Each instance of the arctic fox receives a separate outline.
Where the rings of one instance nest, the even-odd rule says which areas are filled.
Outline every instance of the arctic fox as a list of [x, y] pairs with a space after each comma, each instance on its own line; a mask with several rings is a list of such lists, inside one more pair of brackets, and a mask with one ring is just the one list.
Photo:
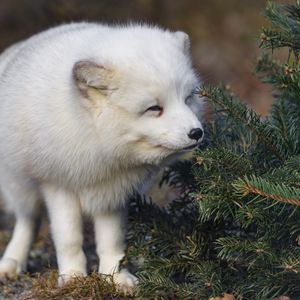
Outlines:
[[189, 51], [190, 43], [187, 34], [144, 25], [109, 26], [92, 23], [74, 23], [50, 29], [8, 48], [0, 57], [0, 186], [3, 199], [15, 215], [16, 223], [12, 237], [0, 261], [0, 276], [11, 276], [25, 269], [41, 200], [45, 201], [50, 221], [53, 238], [55, 244], [61, 284], [79, 275], [86, 275], [86, 259], [82, 249], [82, 215], [88, 215], [94, 220], [97, 251], [100, 260], [99, 273], [113, 275], [114, 282], [122, 289], [130, 291], [138, 281], [128, 270], [119, 268], [119, 263], [124, 255], [124, 211], [127, 198], [149, 176], [149, 172], [173, 156], [196, 147], [203, 135], [202, 125], [191, 109], [194, 101], [202, 102], [193, 92], [200, 82], [193, 68]]

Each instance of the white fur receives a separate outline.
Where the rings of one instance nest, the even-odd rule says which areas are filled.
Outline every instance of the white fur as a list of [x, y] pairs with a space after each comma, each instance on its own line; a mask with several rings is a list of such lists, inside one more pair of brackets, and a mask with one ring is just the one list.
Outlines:
[[[3, 196], [8, 206], [15, 213], [17, 221], [13, 237], [0, 262], [0, 272], [9, 275], [20, 272], [26, 265], [38, 203], [43, 198], [48, 209], [53, 237], [56, 247], [59, 269], [63, 282], [76, 274], [86, 275], [86, 261], [82, 249], [81, 217], [84, 212], [94, 218], [98, 254], [101, 260], [99, 272], [106, 274], [115, 273], [115, 282], [128, 288], [136, 283], [134, 276], [124, 270], [119, 273], [119, 261], [124, 256], [123, 208], [127, 198], [144, 180], [152, 169], [196, 142], [187, 136], [192, 128], [202, 128], [198, 119], [186, 103], [201, 102], [196, 96], [190, 96], [199, 81], [191, 65], [188, 36], [181, 32], [173, 33], [154, 27], [135, 25], [123, 27], [113, 27], [90, 23], [76, 23], [53, 28], [9, 48], [0, 57], [0, 183]], [[157, 104], [163, 107], [163, 114], [146, 109]]]

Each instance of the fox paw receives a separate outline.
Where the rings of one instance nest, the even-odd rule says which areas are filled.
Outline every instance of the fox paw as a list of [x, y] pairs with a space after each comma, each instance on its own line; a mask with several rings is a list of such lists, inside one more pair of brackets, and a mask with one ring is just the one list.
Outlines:
[[0, 278], [16, 278], [18, 274], [22, 271], [22, 266], [17, 260], [9, 258], [2, 258], [0, 261]]
[[69, 271], [59, 275], [57, 284], [59, 288], [60, 287], [61, 287], [75, 279], [79, 277], [85, 277], [86, 275], [87, 274], [81, 271], [73, 270], [69, 270]]
[[126, 269], [122, 269], [121, 271], [113, 274], [113, 282], [116, 287], [117, 290], [122, 293], [126, 295], [132, 295], [138, 283], [138, 278], [133, 275]]

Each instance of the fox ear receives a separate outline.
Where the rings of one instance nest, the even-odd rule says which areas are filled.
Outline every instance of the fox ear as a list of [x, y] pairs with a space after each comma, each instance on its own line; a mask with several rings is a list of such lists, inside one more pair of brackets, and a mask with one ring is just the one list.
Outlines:
[[112, 87], [114, 72], [101, 65], [99, 65], [91, 61], [79, 61], [74, 64], [73, 69], [73, 75], [76, 83], [80, 91], [86, 93], [89, 88], [93, 88], [98, 90], [104, 94], [106, 94], [110, 91], [116, 89]]
[[185, 53], [189, 53], [190, 49], [190, 39], [188, 35], [184, 32], [180, 31], [176, 31], [174, 34], [175, 38], [177, 39], [180, 44], [181, 49], [182, 48]]

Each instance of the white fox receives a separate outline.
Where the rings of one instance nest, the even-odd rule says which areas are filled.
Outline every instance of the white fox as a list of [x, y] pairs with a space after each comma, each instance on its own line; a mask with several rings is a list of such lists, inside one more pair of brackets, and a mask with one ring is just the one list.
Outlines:
[[48, 212], [57, 255], [60, 285], [78, 275], [86, 275], [86, 259], [82, 249], [82, 215], [89, 215], [94, 220], [97, 251], [100, 260], [99, 273], [113, 275], [114, 282], [122, 289], [131, 290], [138, 280], [125, 269], [120, 269], [119, 264], [124, 254], [124, 211], [127, 198], [148, 177], [151, 171], [174, 156], [198, 146], [203, 134], [202, 124], [190, 108], [194, 101], [202, 102], [193, 92], [200, 82], [193, 68], [189, 51], [189, 38], [184, 32], [173, 32], [145, 25], [107, 26], [94, 23], [74, 23], [53, 28], [32, 37], [9, 48], [0, 57], [0, 185], [3, 198], [16, 217], [16, 223], [12, 237], [0, 261], [0, 276], [10, 276], [25, 270], [29, 251], [32, 240], [36, 217], [39, 213], [40, 201], [44, 199]]

